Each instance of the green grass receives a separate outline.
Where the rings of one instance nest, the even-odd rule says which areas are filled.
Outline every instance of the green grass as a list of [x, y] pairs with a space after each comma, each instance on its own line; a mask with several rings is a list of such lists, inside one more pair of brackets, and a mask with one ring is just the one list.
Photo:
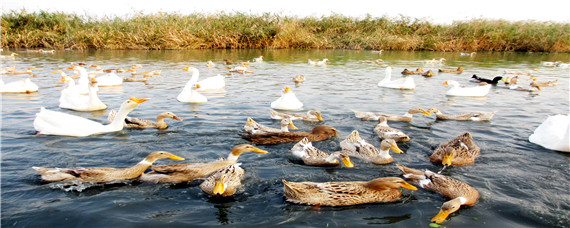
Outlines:
[[406, 17], [393, 18], [368, 16], [363, 18], [346, 17], [338, 14], [321, 17], [306, 17], [302, 18], [266, 13], [260, 15], [240, 13], [197, 14], [183, 15], [174, 13], [136, 14], [126, 18], [115, 17], [95, 18], [62, 13], [14, 11], [2, 15], [0, 46], [13, 48], [102, 49], [213, 49], [279, 48], [360, 49], [458, 51], [522, 51], [545, 52], [570, 52], [570, 24], [549, 22], [527, 21], [512, 22], [500, 20], [475, 19], [468, 21], [457, 21], [449, 25], [433, 24], [427, 21]]

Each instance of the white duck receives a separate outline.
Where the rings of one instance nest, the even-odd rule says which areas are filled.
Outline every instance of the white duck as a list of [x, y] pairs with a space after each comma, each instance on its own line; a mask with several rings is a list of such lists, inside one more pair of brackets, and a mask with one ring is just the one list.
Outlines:
[[65, 70], [74, 70], [75, 73], [80, 75], [76, 85], [81, 95], [82, 94], [88, 94], [89, 92], [89, 77], [87, 71], [84, 67], [78, 65], [74, 65], [74, 66], [68, 68]]
[[61, 112], [48, 110], [42, 107], [39, 113], [37, 113], [34, 122], [34, 128], [39, 132], [37, 134], [70, 136], [82, 137], [97, 134], [119, 131], [123, 129], [124, 120], [130, 111], [139, 106], [139, 104], [148, 100], [149, 99], [140, 99], [133, 97], [122, 103], [118, 113], [110, 124], [105, 125], [85, 118]]
[[197, 104], [206, 103], [208, 98], [198, 92], [198, 89], [202, 87], [200, 86], [202, 85], [194, 83], [191, 79], [186, 85], [181, 93], [177, 96], [177, 100], [184, 103], [190, 103]]
[[379, 87], [389, 88], [400, 89], [411, 89], [409, 90], [415, 89], [416, 86], [413, 78], [408, 76], [404, 77], [405, 78], [395, 80], [391, 80], [392, 67], [387, 67], [385, 71], [385, 77], [378, 84]]
[[570, 115], [555, 115], [553, 116], [549, 116], [542, 124], [537, 127], [532, 135], [530, 135], [529, 140], [532, 143], [534, 143], [546, 148], [553, 150], [565, 152], [570, 152]]
[[303, 103], [299, 101], [289, 87], [285, 87], [283, 91], [282, 96], [273, 102], [271, 104], [271, 108], [281, 110], [297, 110], [302, 108], [303, 107]]
[[[107, 108], [107, 107], [99, 98], [97, 93], [98, 89], [96, 79], [92, 78], [91, 83], [89, 89], [89, 95], [84, 95], [78, 94], [76, 91], [70, 90], [69, 86], [71, 86], [74, 80], [70, 80], [68, 88], [62, 90], [59, 101], [60, 101], [59, 107], [61, 108], [74, 110], [77, 111], [90, 111], [103, 110]], [[69, 80], [68, 77], [64, 77], [65, 80]]]
[[190, 80], [189, 79], [189, 83], [192, 82], [192, 84], [196, 83], [200, 85], [199, 89], [202, 90], [210, 90], [221, 89], [225, 87], [225, 79], [224, 77], [220, 75], [211, 77], [198, 81], [199, 77], [199, 70], [196, 68], [189, 66], [181, 70], [192, 72], [192, 76]]
[[102, 76], [96, 77], [97, 83], [98, 81], [98, 86], [119, 86], [123, 84], [123, 78], [118, 76], [114, 71], [111, 72], [106, 74]]
[[474, 87], [463, 87], [456, 81], [450, 80], [443, 82], [443, 85], [450, 85], [453, 87], [447, 91], [446, 94], [448, 96], [462, 96], [477, 97], [481, 97], [486, 96], [489, 92], [491, 85], [489, 84], [476, 86]]
[[326, 65], [329, 60], [326, 58], [322, 59], [324, 60], [313, 60], [309, 59], [308, 62], [311, 65]]
[[5, 84], [3, 80], [1, 78], [0, 81], [0, 93], [28, 93], [37, 92], [39, 87], [28, 78], [27, 78], [25, 79], [24, 79], [8, 83]]

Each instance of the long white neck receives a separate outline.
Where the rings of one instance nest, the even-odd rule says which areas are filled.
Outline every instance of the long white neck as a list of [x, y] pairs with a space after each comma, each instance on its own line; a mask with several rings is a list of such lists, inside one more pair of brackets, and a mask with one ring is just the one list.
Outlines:
[[89, 82], [88, 75], [87, 71], [84, 68], [80, 67], [75, 69], [77, 70], [80, 76], [78, 82], [79, 85], [88, 85]]
[[192, 76], [191, 78], [187, 84], [188, 86], [188, 83], [192, 84], [196, 83], [198, 81], [199, 77], [199, 71], [197, 70], [193, 70]]
[[385, 76], [383, 80], [381, 81], [390, 81], [391, 79], [391, 75], [392, 71], [391, 67], [387, 67], [385, 71]]
[[98, 96], [97, 92], [98, 90], [98, 86], [96, 85], [92, 85], [94, 86], [89, 86], [89, 104], [92, 105], [97, 105], [101, 103], [102, 103]]
[[123, 103], [120, 108], [118, 112], [115, 116], [110, 124], [104, 126], [110, 131], [119, 131], [123, 129], [123, 124], [125, 119], [130, 111], [131, 111], [137, 106], [133, 107], [126, 107], [127, 103]]

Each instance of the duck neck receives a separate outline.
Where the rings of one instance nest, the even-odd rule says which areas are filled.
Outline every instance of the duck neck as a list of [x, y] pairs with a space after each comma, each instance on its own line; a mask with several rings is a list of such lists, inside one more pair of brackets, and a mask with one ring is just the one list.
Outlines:
[[228, 161], [237, 161], [238, 157], [239, 159], [239, 154], [237, 155], [234, 154], [232, 150], [232, 153], [231, 151], [227, 158]]
[[119, 131], [123, 129], [124, 121], [130, 111], [131, 111], [135, 108], [131, 108], [124, 106], [127, 104], [123, 104], [120, 108], [118, 112], [115, 116], [110, 124], [106, 126], [110, 129], [107, 130], [114, 131]]
[[129, 168], [124, 169], [123, 172], [126, 175], [122, 178], [128, 179], [133, 178], [135, 178], [139, 176], [143, 173], [151, 166], [152, 166], [152, 162], [148, 161], [146, 160], [148, 159], [144, 159], [144, 160]]
[[333, 163], [337, 161], [338, 155], [334, 154], [332, 154], [328, 156], [325, 160], [325, 161], [329, 163]]
[[160, 128], [166, 128], [167, 126], [166, 122], [164, 121], [165, 117], [161, 115], [158, 115], [156, 121], [157, 127]]
[[284, 132], [289, 132], [288, 125], [284, 124], [282, 124], [281, 127], [281, 131]]
[[102, 103], [99, 98], [97, 93], [98, 89], [98, 87], [97, 85], [93, 85], [89, 87], [89, 104], [92, 105], [97, 105], [101, 103]]
[[382, 147], [379, 151], [378, 156], [382, 158], [391, 158], [391, 156], [389, 154], [389, 148], [387, 149], [382, 149]]

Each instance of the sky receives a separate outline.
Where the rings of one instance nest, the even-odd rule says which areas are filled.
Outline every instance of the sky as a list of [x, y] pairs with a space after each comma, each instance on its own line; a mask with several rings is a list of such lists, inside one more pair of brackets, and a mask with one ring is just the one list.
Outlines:
[[30, 12], [40, 11], [73, 13], [97, 17], [110, 16], [118, 16], [122, 17], [139, 13], [149, 14], [159, 12], [174, 12], [182, 14], [199, 13], [239, 12], [259, 14], [268, 12], [300, 17], [313, 16], [317, 17], [329, 15], [333, 13], [354, 17], [363, 17], [368, 14], [374, 17], [386, 16], [396, 18], [402, 15], [408, 17], [422, 19], [438, 24], [449, 24], [455, 21], [462, 21], [476, 18], [495, 19], [503, 19], [511, 21], [531, 20], [570, 23], [570, 15], [568, 11], [570, 0], [543, 0], [539, 1], [515, 0], [481, 0], [473, 1], [451, 0], [367, 0], [346, 0], [342, 1], [332, 0], [327, 1], [311, 0], [288, 0], [282, 1], [260, 0], [221, 0], [199, 1], [185, 0], [106, 0], [89, 1], [75, 0], [0, 0], [3, 13], [24, 9]]

